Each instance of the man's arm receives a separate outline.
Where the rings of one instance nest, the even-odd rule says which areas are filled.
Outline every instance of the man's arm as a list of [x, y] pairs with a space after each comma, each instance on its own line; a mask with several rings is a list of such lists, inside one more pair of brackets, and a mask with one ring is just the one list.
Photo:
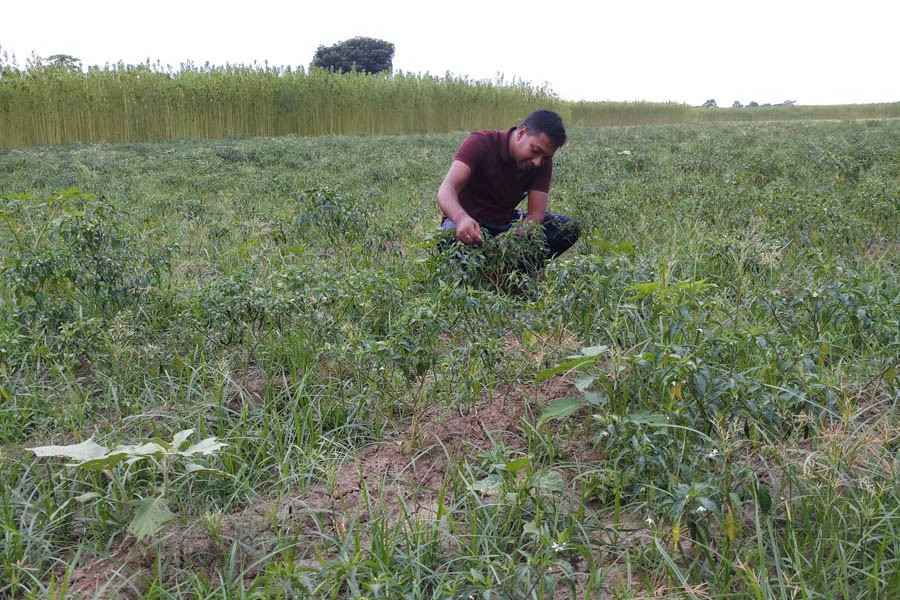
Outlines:
[[468, 181], [471, 175], [471, 168], [462, 161], [454, 160], [438, 191], [438, 202], [442, 212], [455, 223], [457, 239], [466, 244], [475, 243], [483, 243], [479, 224], [464, 210], [459, 201], [458, 194]]
[[527, 221], [538, 224], [542, 224], [544, 220], [548, 201], [548, 193], [540, 191], [530, 190], [528, 194]]

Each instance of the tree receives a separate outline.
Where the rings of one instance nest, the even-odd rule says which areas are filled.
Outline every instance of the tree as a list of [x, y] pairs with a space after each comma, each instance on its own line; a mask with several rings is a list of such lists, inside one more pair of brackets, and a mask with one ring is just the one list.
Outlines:
[[315, 54], [311, 66], [334, 70], [345, 73], [355, 70], [367, 73], [376, 73], [384, 71], [391, 71], [394, 52], [394, 44], [386, 41], [365, 37], [356, 37], [327, 47], [320, 45]]
[[65, 54], [55, 54], [46, 58], [48, 66], [58, 67], [70, 70], [77, 70], [81, 69], [81, 60], [71, 55]]
[[702, 107], [705, 108], [716, 108], [717, 104], [715, 99], [709, 99], [703, 103]]

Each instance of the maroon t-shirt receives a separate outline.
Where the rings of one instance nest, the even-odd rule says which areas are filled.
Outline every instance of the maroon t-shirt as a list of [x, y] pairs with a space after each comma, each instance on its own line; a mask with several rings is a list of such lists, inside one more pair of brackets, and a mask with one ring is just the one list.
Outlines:
[[549, 192], [552, 170], [552, 159], [544, 160], [537, 169], [520, 170], [509, 154], [509, 137], [518, 128], [512, 128], [506, 131], [486, 130], [474, 132], [467, 136], [454, 157], [471, 168], [471, 177], [458, 195], [460, 204], [469, 215], [479, 221], [501, 228], [512, 220], [514, 210], [529, 190]]

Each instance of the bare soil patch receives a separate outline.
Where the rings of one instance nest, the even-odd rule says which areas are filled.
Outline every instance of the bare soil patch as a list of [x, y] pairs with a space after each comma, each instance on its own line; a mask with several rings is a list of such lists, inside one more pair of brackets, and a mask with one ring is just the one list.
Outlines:
[[[568, 378], [556, 377], [536, 386], [512, 386], [504, 397], [484, 398], [463, 414], [454, 413], [445, 407], [429, 407], [420, 426], [419, 441], [410, 452], [408, 424], [399, 428], [395, 439], [362, 448], [357, 455], [343, 462], [331, 478], [282, 499], [256, 502], [239, 512], [207, 516], [170, 526], [152, 543], [122, 545], [113, 557], [88, 560], [73, 570], [69, 591], [73, 598], [127, 598], [139, 595], [158, 561], [172, 577], [185, 570], [213, 574], [226, 560], [236, 562], [246, 580], [252, 580], [267, 561], [264, 557], [277, 550], [278, 539], [290, 534], [300, 555], [312, 555], [303, 551], [315, 547], [320, 555], [328, 553], [328, 542], [354, 524], [366, 524], [373, 516], [394, 524], [403, 516], [428, 520], [436, 517], [441, 490], [452, 466], [501, 443], [510, 450], [526, 450], [522, 429], [523, 419], [533, 419], [542, 406], [557, 398], [578, 393]], [[595, 460], [595, 452], [586, 440], [569, 442], [566, 451], [579, 460]], [[560, 588], [561, 598], [570, 593]]]

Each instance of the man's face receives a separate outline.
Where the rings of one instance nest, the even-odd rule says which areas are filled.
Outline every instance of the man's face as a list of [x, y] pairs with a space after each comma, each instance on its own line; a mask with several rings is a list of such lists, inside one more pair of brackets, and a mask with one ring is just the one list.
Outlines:
[[523, 126], [514, 131], [510, 139], [510, 155], [520, 170], [529, 170], [538, 168], [546, 160], [553, 156], [557, 148], [545, 133], [541, 132], [536, 134], [528, 133], [527, 128]]

